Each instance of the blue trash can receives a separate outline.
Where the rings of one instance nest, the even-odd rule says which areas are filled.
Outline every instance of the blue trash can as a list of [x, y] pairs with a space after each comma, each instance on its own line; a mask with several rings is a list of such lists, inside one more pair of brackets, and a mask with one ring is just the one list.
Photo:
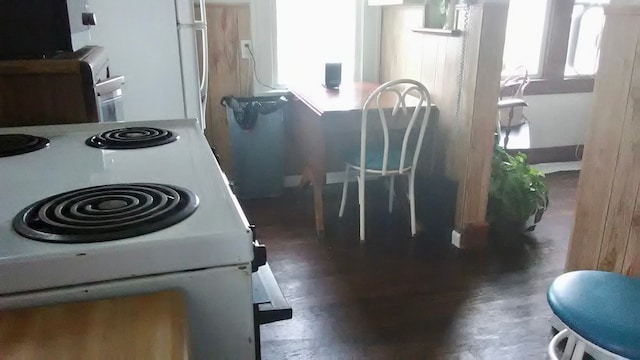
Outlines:
[[225, 106], [227, 111], [227, 120], [231, 145], [232, 165], [232, 176], [236, 197], [243, 199], [251, 199], [281, 196], [283, 189], [284, 167], [283, 160], [284, 120], [284, 107], [287, 103], [286, 97], [268, 97], [236, 98], [228, 96], [221, 99], [221, 104]]

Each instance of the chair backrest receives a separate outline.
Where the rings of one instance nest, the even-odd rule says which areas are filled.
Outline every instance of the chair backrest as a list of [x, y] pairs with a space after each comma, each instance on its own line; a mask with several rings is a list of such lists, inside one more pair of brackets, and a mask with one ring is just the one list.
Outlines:
[[[387, 119], [388, 109], [392, 109], [390, 116], [396, 120], [398, 116], [407, 117], [412, 112], [402, 138], [402, 144], [398, 171], [402, 174], [409, 166], [416, 168], [418, 159], [431, 109], [431, 97], [426, 87], [418, 81], [407, 79], [392, 80], [381, 85], [367, 98], [362, 111], [360, 160], [361, 176], [364, 177], [366, 163], [367, 133], [369, 110], [377, 108], [382, 130], [383, 152], [382, 167], [381, 171], [383, 176], [387, 174], [390, 147], [389, 132], [389, 123]], [[417, 127], [418, 135], [417, 139], [410, 150], [410, 141]], [[407, 164], [407, 155], [408, 151], [414, 151], [411, 164]], [[412, 100], [408, 105], [407, 100]]]
[[[501, 82], [499, 97], [500, 100], [507, 99], [523, 99], [524, 95], [524, 91], [530, 82], [530, 78], [528, 74], [528, 70], [523, 66], [518, 67], [508, 76]], [[511, 109], [500, 109], [498, 114], [499, 116], [499, 124], [506, 127], [509, 123], [508, 118], [509, 120], [510, 112], [512, 117], [511, 121], [511, 125], [518, 125], [523, 123], [525, 119], [522, 107]]]
[[524, 66], [520, 66], [513, 71], [513, 73], [508, 76], [501, 82], [500, 95], [500, 99], [507, 98], [522, 98], [524, 94], [524, 91], [530, 82], [530, 78], [528, 74], [528, 70]]

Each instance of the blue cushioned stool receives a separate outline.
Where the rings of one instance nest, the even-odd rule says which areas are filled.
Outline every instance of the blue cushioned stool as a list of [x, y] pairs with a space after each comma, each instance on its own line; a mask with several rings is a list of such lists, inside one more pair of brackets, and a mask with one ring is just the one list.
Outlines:
[[[553, 281], [548, 290], [547, 296], [549, 304], [554, 314], [566, 325], [567, 329], [560, 331], [551, 341], [548, 348], [549, 356], [554, 360], [559, 359], [556, 349], [560, 341], [567, 339], [567, 345], [561, 359], [581, 359], [587, 349], [597, 359], [604, 354], [616, 359], [640, 359], [640, 279], [624, 276], [619, 274], [597, 271], [576, 271], [561, 275]], [[590, 351], [595, 350], [595, 355]]]

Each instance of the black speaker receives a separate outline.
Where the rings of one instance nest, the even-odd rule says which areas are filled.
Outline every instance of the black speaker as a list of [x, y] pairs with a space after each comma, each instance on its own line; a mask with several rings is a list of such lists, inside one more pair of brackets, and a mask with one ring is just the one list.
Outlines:
[[329, 89], [336, 89], [340, 86], [341, 82], [341, 77], [342, 63], [325, 63], [325, 87]]

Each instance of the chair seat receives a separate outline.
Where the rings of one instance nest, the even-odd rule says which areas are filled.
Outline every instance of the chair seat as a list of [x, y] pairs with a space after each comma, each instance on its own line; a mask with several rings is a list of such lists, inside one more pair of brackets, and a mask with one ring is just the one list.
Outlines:
[[573, 331], [588, 341], [618, 355], [632, 359], [640, 359], [640, 279], [628, 277], [619, 274], [597, 271], [577, 271], [564, 274], [555, 279], [548, 289], [547, 298], [553, 313]]
[[[366, 149], [365, 166], [366, 169], [382, 171], [383, 161], [384, 149], [375, 147]], [[400, 165], [401, 149], [389, 149], [387, 164], [387, 171], [395, 171], [399, 170]], [[360, 147], [346, 150], [343, 154], [345, 162], [355, 167], [360, 167]], [[405, 156], [404, 169], [408, 169], [412, 166], [413, 156], [413, 151], [407, 149]]]

